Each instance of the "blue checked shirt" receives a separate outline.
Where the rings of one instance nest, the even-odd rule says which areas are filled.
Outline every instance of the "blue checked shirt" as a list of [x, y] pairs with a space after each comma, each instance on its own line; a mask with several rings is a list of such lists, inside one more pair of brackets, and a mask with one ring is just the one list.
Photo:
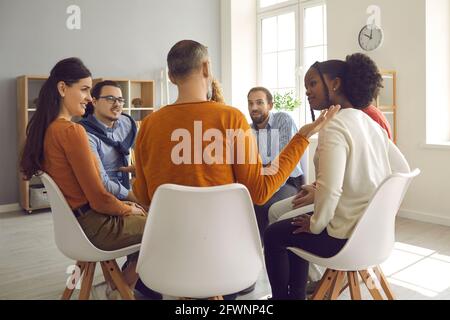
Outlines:
[[[128, 173], [123, 173], [117, 170], [123, 166], [122, 161], [122, 157], [113, 147], [106, 144], [93, 134], [87, 133], [91, 150], [97, 158], [99, 164], [101, 179], [107, 191], [114, 195], [120, 200], [126, 200], [130, 191], [121, 184], [122, 176]], [[94, 115], [94, 119], [101, 125], [106, 128], [107, 136], [114, 141], [123, 141], [128, 135], [131, 129], [131, 124], [130, 119], [124, 116], [120, 116], [119, 120], [116, 121], [113, 128], [109, 128], [101, 122], [97, 120]]]
[[[265, 129], [258, 129], [252, 122], [251, 126], [257, 138], [259, 153], [262, 159], [263, 165], [266, 165], [272, 162], [291, 140], [294, 135], [298, 132], [295, 122], [289, 114], [282, 112], [273, 113], [269, 112], [269, 120]], [[304, 166], [306, 160], [304, 155], [299, 163], [289, 177], [296, 177], [303, 175], [302, 166]]]

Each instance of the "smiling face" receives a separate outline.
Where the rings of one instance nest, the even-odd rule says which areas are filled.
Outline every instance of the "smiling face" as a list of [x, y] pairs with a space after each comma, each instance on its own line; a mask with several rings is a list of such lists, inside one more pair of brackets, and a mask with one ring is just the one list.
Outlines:
[[124, 100], [122, 96], [122, 92], [120, 88], [113, 86], [103, 86], [100, 93], [100, 97], [98, 99], [94, 98], [93, 103], [95, 109], [94, 114], [98, 120], [103, 122], [107, 125], [111, 124], [110, 123], [118, 120], [122, 112], [123, 112]]
[[92, 77], [81, 79], [77, 82], [71, 85], [69, 85], [63, 82], [62, 81], [58, 83], [58, 89], [61, 96], [61, 112], [70, 116], [71, 117], [79, 117], [84, 115], [86, 109], [86, 105], [92, 100], [90, 93], [90, 90], [92, 86]]
[[264, 91], [254, 91], [249, 94], [248, 99], [248, 108], [250, 116], [254, 124], [258, 125], [265, 122], [269, 116], [269, 113], [273, 106], [273, 104], [269, 104], [266, 95]]

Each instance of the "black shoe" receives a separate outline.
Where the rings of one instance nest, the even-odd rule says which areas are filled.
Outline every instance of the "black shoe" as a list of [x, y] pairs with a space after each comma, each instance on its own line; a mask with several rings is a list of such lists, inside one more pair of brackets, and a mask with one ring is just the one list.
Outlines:
[[254, 291], [256, 283], [254, 283], [254, 284], [247, 288], [237, 293], [239, 295], [244, 295], [249, 293], [253, 291]]
[[152, 300], [162, 300], [163, 298], [161, 294], [149, 288], [142, 282], [140, 278], [139, 278], [134, 289], [144, 296]]

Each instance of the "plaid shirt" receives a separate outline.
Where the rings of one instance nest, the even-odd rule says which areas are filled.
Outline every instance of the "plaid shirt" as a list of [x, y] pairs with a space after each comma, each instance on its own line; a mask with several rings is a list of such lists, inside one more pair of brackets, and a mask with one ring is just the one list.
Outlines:
[[[252, 122], [251, 126], [257, 138], [259, 153], [262, 159], [263, 164], [266, 165], [272, 162], [284, 148], [298, 131], [295, 122], [289, 114], [282, 112], [273, 113], [269, 112], [269, 120], [265, 129], [258, 129]], [[306, 157], [304, 155], [301, 160], [290, 176], [293, 177], [297, 177], [303, 174], [301, 163], [304, 163]]]

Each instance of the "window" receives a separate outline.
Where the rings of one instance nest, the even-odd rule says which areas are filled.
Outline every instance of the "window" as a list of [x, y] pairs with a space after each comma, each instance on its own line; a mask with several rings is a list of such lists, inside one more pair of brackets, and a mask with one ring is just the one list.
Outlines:
[[273, 17], [262, 19], [262, 34], [264, 35], [262, 39], [262, 81], [264, 85], [277, 92], [286, 91], [296, 91], [296, 85], [295, 73], [296, 63], [296, 35], [295, 31], [296, 15], [294, 11], [277, 15]]
[[303, 38], [302, 77], [300, 81], [300, 91], [302, 99], [305, 103], [303, 104], [305, 113], [305, 122], [308, 123], [312, 121], [311, 116], [310, 107], [307, 99], [306, 98], [306, 94], [304, 86], [304, 76], [312, 64], [313, 64], [317, 61], [325, 61], [327, 58], [327, 35], [326, 12], [326, 6], [323, 4], [315, 4], [317, 5], [306, 6], [302, 8], [303, 14]]
[[[273, 94], [278, 93], [284, 94], [290, 92], [301, 100], [302, 104], [300, 108], [290, 113], [298, 126], [302, 123], [309, 122], [311, 118], [303, 83], [304, 74], [315, 61], [322, 61], [326, 59], [327, 46], [326, 37], [326, 9], [323, 1], [312, 1], [306, 2], [294, 1], [260, 0], [260, 8], [258, 14], [258, 61], [259, 65], [258, 82], [269, 89]], [[285, 7], [279, 7], [282, 2], [286, 2]]]
[[450, 85], [450, 39], [448, 35], [450, 31], [450, 5], [448, 0], [426, 1], [426, 32], [427, 36], [426, 41], [426, 71], [427, 75], [426, 86], [427, 111], [426, 138], [427, 144], [440, 146], [441, 145], [450, 146], [450, 93], [449, 89]]

